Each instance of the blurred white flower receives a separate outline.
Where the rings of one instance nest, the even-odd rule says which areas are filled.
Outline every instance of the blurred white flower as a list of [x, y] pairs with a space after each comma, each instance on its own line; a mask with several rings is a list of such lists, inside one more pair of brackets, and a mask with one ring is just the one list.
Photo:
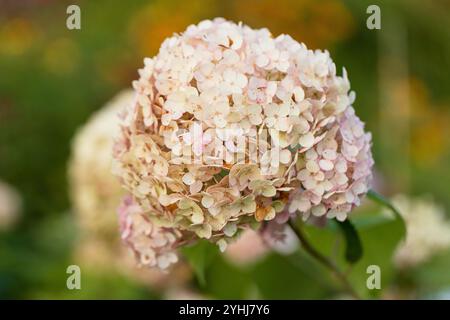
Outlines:
[[281, 254], [288, 255], [294, 252], [299, 249], [300, 244], [298, 239], [293, 230], [285, 223], [281, 223], [277, 220], [273, 220], [266, 224], [262, 230], [261, 234], [263, 239], [267, 246]]
[[85, 233], [103, 233], [107, 236], [114, 236], [118, 229], [117, 208], [124, 191], [119, 183], [111, 173], [112, 151], [115, 136], [119, 133], [119, 112], [133, 100], [133, 94], [131, 90], [125, 90], [120, 93], [109, 102], [101, 109], [92, 115], [86, 124], [78, 130], [73, 140], [72, 153], [69, 165], [69, 172], [70, 194], [74, 208]]
[[22, 205], [22, 200], [20, 194], [10, 185], [4, 182], [0, 181], [0, 231], [6, 231], [12, 228], [17, 221], [21, 213]]
[[167, 300], [204, 300], [209, 298], [202, 293], [197, 292], [192, 289], [188, 288], [173, 288], [175, 289], [168, 290], [164, 297]]
[[393, 198], [393, 203], [400, 212], [405, 220], [407, 231], [407, 235], [405, 241], [398, 246], [394, 258], [394, 262], [399, 268], [413, 267], [426, 261], [435, 254], [450, 249], [450, 222], [446, 217], [444, 210], [428, 197], [416, 198], [412, 198], [405, 195], [398, 195]]
[[256, 262], [264, 257], [268, 253], [270, 249], [264, 242], [260, 233], [251, 229], [243, 231], [236, 241], [228, 245], [225, 254], [228, 259], [233, 263], [239, 265], [244, 265]]

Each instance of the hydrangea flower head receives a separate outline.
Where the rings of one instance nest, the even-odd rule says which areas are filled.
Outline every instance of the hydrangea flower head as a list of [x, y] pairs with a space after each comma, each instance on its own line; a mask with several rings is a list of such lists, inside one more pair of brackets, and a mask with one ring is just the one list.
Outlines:
[[[366, 191], [373, 161], [370, 152], [370, 135], [364, 134], [363, 125], [355, 115], [351, 105], [354, 99], [345, 69], [342, 76], [337, 75], [336, 68], [327, 51], [309, 50], [286, 34], [273, 38], [267, 29], [256, 30], [242, 24], [237, 24], [221, 19], [203, 21], [164, 41], [157, 56], [144, 59], [144, 67], [139, 70], [140, 78], [133, 83], [136, 95], [133, 102], [122, 116], [122, 134], [115, 145], [113, 170], [141, 210], [141, 219], [132, 223], [135, 228], [150, 221], [159, 227], [191, 240], [203, 238], [217, 243], [222, 250], [245, 229], [272, 220], [283, 211], [300, 212], [305, 218], [311, 214], [344, 219]], [[150, 265], [158, 264], [152, 257]], [[135, 247], [133, 239], [127, 243]]]

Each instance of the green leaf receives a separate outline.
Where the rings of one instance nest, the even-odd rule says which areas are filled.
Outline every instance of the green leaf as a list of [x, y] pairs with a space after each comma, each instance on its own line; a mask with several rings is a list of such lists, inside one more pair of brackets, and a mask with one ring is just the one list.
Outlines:
[[394, 214], [396, 219], [400, 221], [402, 226], [402, 237], [403, 239], [406, 235], [406, 225], [404, 220], [402, 216], [398, 210], [392, 205], [390, 201], [381, 195], [376, 192], [372, 190], [368, 190], [367, 197], [379, 204], [391, 210]]
[[360, 260], [363, 254], [363, 250], [360, 238], [356, 229], [352, 223], [348, 219], [342, 222], [338, 221], [337, 222], [344, 236], [346, 244], [345, 253], [345, 258], [349, 263], [353, 264]]
[[225, 255], [220, 254], [216, 256], [208, 267], [207, 271], [207, 286], [203, 288], [202, 293], [209, 297], [214, 297], [214, 299], [255, 299], [255, 290], [254, 275], [249, 269], [244, 266], [238, 266], [229, 261]]
[[[379, 210], [375, 210], [371, 207], [360, 208], [357, 214], [351, 215], [350, 220], [353, 225], [357, 228], [364, 253], [361, 259], [357, 262], [351, 265], [351, 271], [348, 271], [348, 277], [353, 286], [362, 297], [367, 298], [373, 298], [379, 296], [384, 288], [388, 288], [392, 282], [396, 272], [395, 267], [392, 262], [392, 257], [398, 245], [402, 238], [403, 220], [396, 219], [394, 215], [389, 216], [384, 214]], [[349, 265], [345, 258], [345, 252], [346, 248], [342, 233], [337, 223], [333, 219], [325, 227], [321, 228], [311, 225], [304, 224], [304, 230], [310, 241], [320, 252], [334, 261], [342, 270], [346, 270]], [[382, 290], [369, 290], [366, 286], [366, 281], [368, 276], [367, 269], [371, 265], [378, 265], [382, 271], [381, 286]]]
[[334, 281], [328, 269], [323, 268], [317, 261], [313, 259], [306, 253], [302, 251], [298, 251], [288, 255], [281, 255], [273, 252], [267, 255], [260, 263], [256, 264], [252, 271], [251, 275], [256, 284], [262, 299], [324, 299], [333, 294], [336, 290], [332, 281]]
[[201, 286], [205, 286], [206, 282], [206, 278], [205, 273], [207, 268], [212, 262], [214, 258], [218, 252], [218, 248], [214, 245], [205, 240], [201, 240], [193, 245], [184, 247], [182, 250], [182, 252], [192, 267], [194, 271]]

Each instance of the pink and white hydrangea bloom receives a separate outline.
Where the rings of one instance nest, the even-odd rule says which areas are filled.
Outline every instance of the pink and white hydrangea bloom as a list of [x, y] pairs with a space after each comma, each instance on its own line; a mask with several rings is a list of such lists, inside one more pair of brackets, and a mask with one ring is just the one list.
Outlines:
[[[363, 124], [355, 115], [352, 105], [354, 98], [345, 70], [342, 76], [337, 76], [336, 67], [327, 51], [311, 50], [286, 34], [274, 38], [267, 29], [253, 29], [241, 23], [237, 24], [218, 18], [189, 26], [186, 31], [165, 40], [157, 56], [144, 59], [144, 66], [139, 72], [140, 78], [134, 82], [135, 98], [122, 116], [121, 135], [114, 149], [113, 171], [141, 211], [130, 222], [140, 234], [139, 254], [152, 265], [161, 264], [150, 253], [142, 254], [145, 246], [154, 246], [153, 240], [149, 240], [147, 227], [138, 228], [139, 224], [147, 225], [154, 223], [175, 235], [192, 239], [204, 238], [216, 243], [223, 249], [245, 229], [263, 224], [283, 214], [298, 213], [307, 219], [310, 214], [343, 220], [367, 191], [373, 162], [370, 150], [370, 135], [363, 132]], [[266, 129], [272, 144], [262, 143], [257, 139]], [[136, 250], [133, 236], [127, 243]], [[240, 147], [243, 138], [248, 149], [243, 151]], [[248, 150], [256, 150], [256, 162]], [[184, 158], [187, 153], [202, 160]], [[223, 148], [217, 148], [218, 141], [223, 144]], [[167, 242], [171, 247], [178, 242]]]
[[364, 125], [356, 115], [353, 108], [349, 107], [338, 119], [336, 123], [330, 128], [324, 139], [301, 155], [296, 163], [297, 171], [297, 178], [301, 183], [302, 190], [292, 201], [289, 206], [289, 212], [300, 212], [306, 220], [311, 214], [315, 216], [325, 216], [342, 221], [346, 219], [347, 215], [354, 207], [359, 205], [361, 197], [367, 193], [372, 177], [371, 169], [374, 163], [371, 153], [371, 134], [364, 132]]
[[130, 196], [125, 196], [119, 208], [119, 217], [121, 236], [122, 240], [130, 247], [135, 254], [138, 261], [141, 265], [163, 269], [179, 260], [175, 251], [175, 245], [181, 234], [177, 230], [160, 227], [153, 223], [150, 219], [132, 199]]

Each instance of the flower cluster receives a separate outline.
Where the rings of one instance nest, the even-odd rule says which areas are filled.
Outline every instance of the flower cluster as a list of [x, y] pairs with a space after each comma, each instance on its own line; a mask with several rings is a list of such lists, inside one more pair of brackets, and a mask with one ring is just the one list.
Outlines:
[[[165, 267], [176, 258], [160, 247], [162, 243], [171, 249], [183, 241], [203, 238], [217, 243], [222, 250], [245, 229], [273, 220], [280, 212], [301, 213], [306, 219], [310, 214], [343, 220], [367, 190], [373, 162], [370, 150], [370, 135], [365, 134], [362, 122], [357, 118], [351, 105], [354, 99], [345, 70], [342, 77], [336, 74], [336, 68], [327, 51], [312, 51], [285, 34], [274, 38], [266, 28], [257, 30], [220, 19], [189, 26], [185, 32], [165, 40], [157, 56], [144, 59], [144, 68], [139, 71], [140, 79], [134, 82], [135, 98], [121, 117], [121, 134], [114, 147], [113, 172], [132, 196], [136, 211], [127, 223], [127, 243], [136, 253], [143, 264]], [[158, 226], [164, 232], [153, 234], [151, 225]], [[261, 141], [260, 136], [267, 131], [267, 141]]]
[[302, 190], [296, 198], [290, 203], [289, 212], [300, 211], [306, 220], [311, 214], [319, 217], [325, 215], [329, 218], [336, 218], [341, 221], [345, 220], [349, 211], [360, 204], [360, 197], [367, 192], [370, 181], [373, 162], [370, 147], [371, 133], [364, 133], [363, 123], [356, 116], [353, 108], [349, 107], [331, 128], [323, 140], [300, 156], [296, 164], [297, 168], [297, 179], [301, 182]]
[[143, 265], [147, 265], [152, 267], [157, 266], [162, 269], [164, 269], [171, 264], [178, 261], [177, 256], [173, 250], [174, 246], [182, 234], [175, 229], [160, 228], [150, 221], [150, 219], [130, 197], [125, 197], [122, 202], [119, 208], [119, 217], [122, 240], [130, 246], [136, 255], [139, 262]]

